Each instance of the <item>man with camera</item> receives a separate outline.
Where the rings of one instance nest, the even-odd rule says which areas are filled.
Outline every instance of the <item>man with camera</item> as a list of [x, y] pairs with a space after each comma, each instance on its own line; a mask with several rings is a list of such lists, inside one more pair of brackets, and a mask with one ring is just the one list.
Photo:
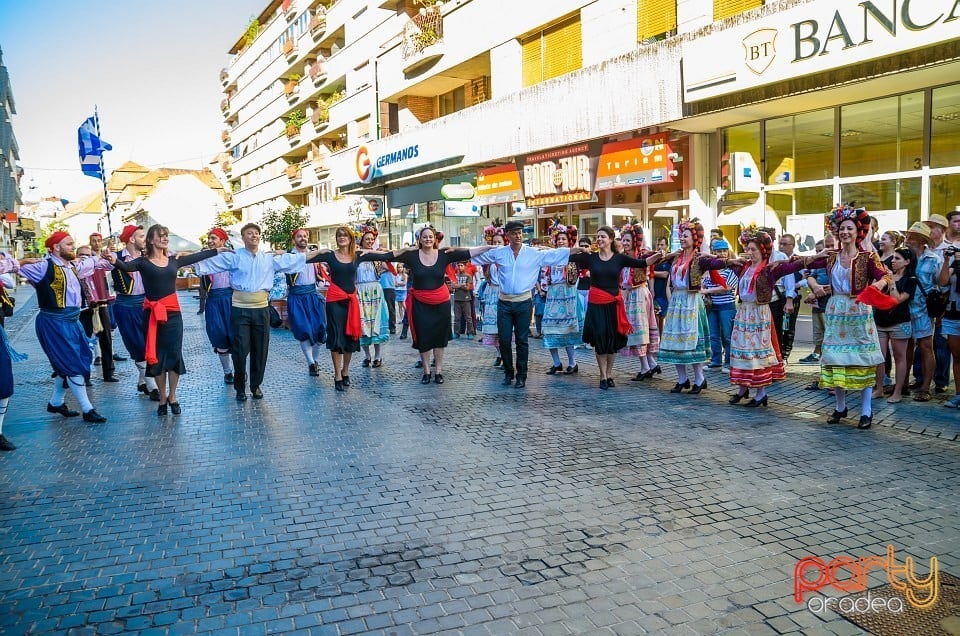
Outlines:
[[[960, 291], [958, 291], [958, 270], [960, 270], [960, 260], [956, 256], [960, 249], [959, 243], [943, 240], [941, 243], [944, 260], [940, 271], [938, 283], [947, 288], [948, 298], [946, 310], [943, 317], [938, 323], [934, 338], [937, 371], [934, 379], [940, 389], [939, 381], [944, 379], [944, 387], [947, 383], [949, 370], [947, 361], [951, 355], [956, 395], [943, 405], [949, 408], [960, 408]], [[956, 225], [960, 226], [960, 210], [955, 210], [948, 213], [945, 219], [948, 228], [952, 229]], [[944, 340], [945, 352], [941, 359], [940, 340]], [[933, 225], [928, 222], [933, 236]], [[941, 365], [944, 367], [942, 376]]]

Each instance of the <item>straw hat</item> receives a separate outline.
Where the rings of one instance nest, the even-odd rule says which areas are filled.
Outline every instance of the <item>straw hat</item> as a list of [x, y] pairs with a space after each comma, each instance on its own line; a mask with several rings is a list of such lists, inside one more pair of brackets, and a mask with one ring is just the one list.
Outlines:
[[911, 226], [905, 233], [908, 238], [915, 238], [923, 241], [928, 245], [932, 245], [932, 241], [930, 229], [924, 222], [914, 222]]
[[943, 215], [937, 214], [931, 214], [925, 222], [927, 225], [932, 224], [936, 224], [940, 226], [945, 229], [949, 226], [949, 222], [947, 220]]

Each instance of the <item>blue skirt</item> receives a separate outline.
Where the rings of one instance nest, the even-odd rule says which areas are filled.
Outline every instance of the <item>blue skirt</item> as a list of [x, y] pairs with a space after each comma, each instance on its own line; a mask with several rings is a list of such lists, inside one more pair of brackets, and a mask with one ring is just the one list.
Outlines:
[[[0, 399], [5, 399], [13, 396], [14, 387], [11, 357], [7, 349], [5, 336], [0, 343]], [[3, 326], [0, 326], [0, 330], [2, 330]]]
[[204, 312], [206, 333], [211, 344], [216, 349], [222, 351], [230, 351], [232, 335], [230, 327], [230, 322], [232, 307], [232, 288], [218, 288], [209, 290]]
[[326, 316], [325, 301], [316, 291], [314, 285], [298, 285], [289, 288], [287, 303], [287, 316], [290, 330], [297, 341], [308, 341], [312, 344], [320, 344], [326, 341]]
[[128, 296], [118, 295], [114, 305], [114, 314], [120, 334], [126, 349], [135, 362], [141, 362], [145, 360], [145, 330], [143, 305], [144, 295]]
[[35, 327], [38, 339], [56, 374], [63, 377], [80, 376], [89, 373], [93, 359], [91, 346], [84, 333], [78, 318], [79, 308], [71, 308], [55, 312], [42, 309], [35, 319]]

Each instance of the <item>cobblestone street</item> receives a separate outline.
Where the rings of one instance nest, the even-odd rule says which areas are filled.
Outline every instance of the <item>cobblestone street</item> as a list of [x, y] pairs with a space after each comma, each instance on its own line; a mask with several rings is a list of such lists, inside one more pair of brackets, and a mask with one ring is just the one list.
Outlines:
[[[728, 406], [729, 377], [710, 371], [708, 389], [700, 396], [672, 395], [673, 369], [644, 384], [629, 381], [637, 362], [618, 358], [615, 389], [601, 392], [592, 352], [579, 350], [579, 376], [545, 376], [550, 360], [540, 340], [531, 340], [531, 373], [525, 390], [501, 386], [493, 350], [465, 337], [450, 343], [445, 360], [445, 385], [421, 386], [409, 341], [390, 341], [381, 368], [362, 368], [356, 355], [347, 393], [335, 394], [329, 357], [321, 362], [321, 378], [311, 378], [290, 332], [273, 330], [263, 400], [237, 403], [206, 340], [193, 297], [183, 294], [187, 373], [180, 387], [183, 416], [157, 418], [156, 404], [136, 394], [133, 362], [118, 363], [119, 384], [103, 384], [94, 369], [93, 403], [110, 421], [98, 427], [46, 413], [52, 383], [33, 330], [34, 299], [21, 300], [9, 326], [13, 346], [31, 358], [14, 366], [16, 386], [3, 432], [20, 448], [0, 456], [0, 629], [1, 633], [85, 633], [538, 634], [858, 634], [862, 629], [830, 610], [814, 613], [805, 602], [810, 596], [844, 594], [827, 589], [794, 601], [794, 566], [804, 556], [881, 555], [893, 544], [899, 561], [912, 555], [919, 576], [926, 576], [930, 557], [937, 556], [941, 572], [960, 576], [960, 414], [937, 403], [888, 405], [878, 400], [873, 430], [856, 430], [857, 399], [845, 424], [825, 425], [833, 400], [824, 392], [804, 391], [816, 367], [790, 366], [787, 381], [772, 388], [767, 410]], [[882, 570], [871, 571], [870, 587], [887, 582]]]

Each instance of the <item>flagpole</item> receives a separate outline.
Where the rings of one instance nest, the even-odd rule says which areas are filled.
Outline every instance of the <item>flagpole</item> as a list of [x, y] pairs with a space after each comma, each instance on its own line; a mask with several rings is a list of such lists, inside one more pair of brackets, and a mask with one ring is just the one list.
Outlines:
[[[108, 192], [103, 159], [102, 151], [99, 155], [99, 164], [101, 181], [103, 186], [103, 201], [108, 224], [108, 235], [113, 238], [111, 215], [108, 200]], [[101, 136], [98, 112], [98, 108], [95, 104], [94, 118], [95, 130], [97, 137]]]

